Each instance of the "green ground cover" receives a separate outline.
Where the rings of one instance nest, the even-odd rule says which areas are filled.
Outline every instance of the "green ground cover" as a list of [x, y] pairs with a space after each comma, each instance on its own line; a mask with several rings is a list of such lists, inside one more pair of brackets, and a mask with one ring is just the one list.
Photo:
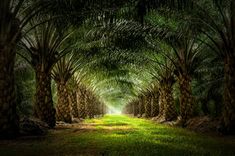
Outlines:
[[143, 119], [133, 118], [121, 115], [107, 115], [98, 119], [90, 119], [86, 120], [81, 124], [74, 124], [70, 126], [59, 127], [51, 131], [48, 135], [41, 137], [23, 137], [10, 141], [0, 141], [0, 156], [11, 155], [58, 155], [118, 155], [122, 156], [124, 155], [143, 156], [147, 155], [160, 156], [172, 156], [177, 155], [182, 156], [186, 155], [193, 156], [230, 156], [235, 155], [235, 143], [234, 139], [226, 137], [215, 137], [207, 136], [204, 134], [200, 134], [183, 129], [170, 127], [169, 126], [156, 124], [151, 121]]

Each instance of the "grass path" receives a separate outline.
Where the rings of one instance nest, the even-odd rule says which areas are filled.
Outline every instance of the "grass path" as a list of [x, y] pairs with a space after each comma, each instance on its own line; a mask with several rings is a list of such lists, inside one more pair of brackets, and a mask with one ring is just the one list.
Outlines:
[[10, 155], [25, 156], [32, 156], [43, 155], [41, 156], [54, 155], [58, 156], [67, 155], [110, 155], [127, 156], [131, 155], [136, 156], [145, 156], [149, 155], [158, 156], [172, 156], [177, 155], [182, 156], [186, 155], [191, 156], [235, 156], [235, 143], [234, 139], [229, 140], [228, 138], [214, 138], [188, 131], [184, 129], [168, 127], [169, 126], [159, 125], [147, 120], [127, 117], [128, 116], [114, 115], [106, 115], [105, 117], [98, 119], [85, 120], [83, 124], [73, 124], [68, 126], [58, 127], [50, 132], [49, 135], [41, 137], [23, 137], [13, 141], [0, 141], [0, 156]]

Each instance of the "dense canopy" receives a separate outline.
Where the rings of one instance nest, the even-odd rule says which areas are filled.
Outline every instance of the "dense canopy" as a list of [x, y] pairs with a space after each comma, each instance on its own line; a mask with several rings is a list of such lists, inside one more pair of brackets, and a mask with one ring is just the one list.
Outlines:
[[84, 118], [107, 113], [126, 113], [141, 117], [154, 117], [158, 122], [175, 121], [177, 125], [186, 126], [187, 121], [196, 116], [208, 115], [221, 118], [218, 127], [219, 131], [230, 134], [235, 132], [235, 77], [234, 73], [235, 65], [235, 0], [215, 0], [80, 0], [0, 0], [0, 137], [13, 137], [19, 134], [19, 119], [23, 116], [34, 116], [47, 123], [52, 129], [56, 124], [56, 120], [71, 123], [74, 118]]

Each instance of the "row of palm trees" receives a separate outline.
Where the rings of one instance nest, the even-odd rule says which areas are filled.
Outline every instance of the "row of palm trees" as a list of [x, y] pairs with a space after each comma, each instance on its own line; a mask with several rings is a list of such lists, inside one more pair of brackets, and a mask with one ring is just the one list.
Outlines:
[[[36, 76], [36, 93], [34, 114], [51, 127], [55, 127], [56, 111], [53, 105], [51, 86], [52, 76], [58, 85], [58, 107], [68, 109], [69, 93], [66, 85], [77, 69], [81, 68], [81, 56], [70, 54], [83, 47], [75, 48], [76, 40], [71, 32], [78, 29], [80, 24], [89, 24], [94, 20], [96, 33], [88, 33], [85, 37], [90, 43], [85, 51], [92, 52], [85, 55], [86, 61], [97, 66], [91, 71], [90, 78], [85, 81], [93, 87], [95, 91], [101, 92], [94, 79], [107, 79], [104, 83], [107, 88], [116, 82], [124, 84], [118, 93], [107, 89], [103, 94], [109, 93], [110, 101], [114, 102], [123, 97], [127, 99], [134, 95], [139, 95], [140, 87], [129, 91], [125, 88], [133, 88], [134, 85], [143, 83], [130, 75], [146, 61], [148, 71], [159, 85], [159, 119], [171, 120], [175, 117], [172, 94], [172, 87], [175, 82], [179, 84], [180, 96], [180, 124], [184, 125], [193, 113], [193, 106], [195, 99], [192, 92], [192, 82], [207, 56], [203, 50], [210, 48], [209, 52], [214, 52], [223, 61], [224, 73], [223, 113], [221, 124], [225, 132], [233, 132], [235, 127], [235, 105], [234, 100], [235, 96], [234, 77], [235, 40], [234, 25], [235, 17], [234, 12], [235, 2], [231, 0], [225, 2], [208, 0], [202, 0], [198, 2], [184, 1], [164, 1], [144, 0], [112, 2], [100, 1], [76, 1], [40, 0], [35, 1], [19, 0], [1, 0], [0, 5], [0, 128], [0, 137], [14, 137], [18, 132], [19, 118], [16, 111], [16, 100], [14, 70], [15, 58], [17, 53], [33, 67]], [[147, 21], [150, 12], [157, 12], [161, 17], [168, 16], [173, 22], [166, 21], [163, 25], [160, 20]], [[112, 51], [120, 51], [117, 56], [101, 57], [92, 55], [101, 52], [105, 53]], [[165, 5], [173, 12], [181, 16], [169, 16], [164, 10]], [[159, 54], [156, 58], [148, 55], [146, 59], [142, 58], [146, 51]], [[99, 67], [103, 68], [103, 74], [94, 74]], [[193, 11], [189, 12], [190, 7], [194, 7]], [[92, 66], [88, 66], [84, 69], [88, 70]], [[147, 117], [151, 110], [147, 110]], [[106, 8], [100, 8], [101, 4]], [[83, 74], [78, 74], [81, 78]], [[70, 118], [65, 120], [70, 122]], [[110, 85], [105, 84], [109, 81]]]
[[[14, 71], [15, 59], [17, 53], [29, 63], [34, 69], [36, 77], [36, 89], [34, 111], [34, 115], [43, 121], [47, 123], [50, 127], [54, 127], [56, 119], [55, 117], [56, 111], [53, 104], [51, 89], [51, 75], [53, 68], [58, 61], [63, 62], [62, 58], [68, 53], [72, 51], [71, 49], [74, 42], [68, 40], [71, 34], [71, 32], [68, 26], [76, 19], [81, 25], [83, 18], [83, 14], [79, 15], [80, 12], [73, 12], [78, 9], [73, 6], [80, 3], [79, 7], [89, 8], [89, 6], [81, 1], [78, 1], [71, 3], [67, 1], [59, 1], [55, 0], [51, 1], [43, 0], [30, 1], [26, 0], [2, 0], [0, 3], [0, 56], [1, 63], [0, 68], [0, 78], [1, 82], [0, 87], [0, 128], [0, 137], [15, 137], [19, 131], [19, 117], [16, 111], [16, 100]], [[61, 86], [63, 79], [55, 74], [54, 77], [58, 84]], [[67, 72], [69, 73], [65, 79], [66, 82], [73, 73]], [[58, 87], [59, 91], [59, 94], [65, 94], [61, 91], [61, 87]], [[87, 4], [92, 4], [95, 2], [91, 1]], [[63, 74], [63, 70], [58, 72]]]
[[[199, 75], [202, 70], [206, 68], [207, 59], [212, 54], [223, 62], [224, 73], [220, 73], [224, 77], [223, 86], [224, 90], [223, 95], [223, 113], [222, 113], [220, 130], [227, 133], [233, 133], [235, 126], [234, 113], [235, 115], [234, 108], [235, 105], [234, 100], [234, 58], [235, 54], [234, 49], [234, 9], [235, 1], [229, 1], [223, 2], [221, 1], [202, 1], [194, 3], [194, 11], [190, 13], [186, 12], [187, 15], [176, 29], [166, 25], [163, 26], [158, 20], [153, 21], [155, 31], [147, 31], [152, 36], [154, 36], [159, 39], [153, 41], [152, 43], [158, 46], [156, 51], [162, 56], [157, 59], [151, 58], [151, 60], [160, 66], [160, 70], [151, 71], [156, 78], [159, 85], [159, 91], [160, 95], [159, 104], [159, 115], [162, 116], [165, 112], [165, 120], [169, 119], [166, 114], [168, 113], [175, 117], [174, 103], [172, 96], [172, 85], [177, 81], [180, 93], [179, 97], [180, 109], [179, 124], [184, 126], [189, 119], [193, 116], [194, 106], [196, 101], [192, 91], [192, 81]], [[161, 43], [170, 48], [164, 49], [160, 49]], [[141, 31], [146, 33], [146, 28]], [[161, 111], [162, 107], [166, 110]], [[158, 61], [161, 60], [165, 60], [165, 62]], [[132, 31], [135, 32], [137, 28]], [[165, 108], [171, 108], [168, 110]]]

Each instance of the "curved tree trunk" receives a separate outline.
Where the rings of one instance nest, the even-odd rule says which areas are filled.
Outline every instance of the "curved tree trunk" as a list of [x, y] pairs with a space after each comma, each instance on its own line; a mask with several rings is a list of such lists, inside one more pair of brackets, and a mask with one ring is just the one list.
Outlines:
[[56, 116], [58, 121], [63, 121], [69, 123], [73, 122], [72, 121], [71, 110], [69, 99], [69, 96], [68, 91], [66, 85], [66, 83], [64, 82], [58, 82], [57, 85], [57, 91], [58, 99], [56, 109]]
[[227, 59], [225, 65], [225, 77], [224, 96], [224, 102], [223, 119], [224, 129], [225, 133], [231, 134], [235, 134], [235, 57], [227, 57]]
[[41, 67], [40, 68], [36, 68], [36, 101], [34, 111], [35, 116], [39, 118], [41, 120], [45, 122], [52, 128], [55, 126], [56, 119], [55, 116], [55, 109], [53, 105], [51, 89], [51, 78], [50, 73], [43, 71]]
[[71, 91], [69, 95], [70, 102], [71, 108], [72, 117], [77, 118], [79, 117], [78, 110], [77, 95], [76, 91]]
[[4, 47], [0, 42], [0, 138], [13, 138], [17, 136], [19, 131], [19, 118], [16, 111], [16, 95], [15, 90], [14, 73], [15, 53], [16, 55], [15, 51], [10, 48]]
[[181, 119], [180, 119], [179, 123], [181, 126], [185, 126], [186, 123], [193, 115], [194, 99], [192, 93], [191, 82], [191, 78], [189, 76], [185, 75], [180, 75], [179, 78], [180, 96], [180, 115]]

